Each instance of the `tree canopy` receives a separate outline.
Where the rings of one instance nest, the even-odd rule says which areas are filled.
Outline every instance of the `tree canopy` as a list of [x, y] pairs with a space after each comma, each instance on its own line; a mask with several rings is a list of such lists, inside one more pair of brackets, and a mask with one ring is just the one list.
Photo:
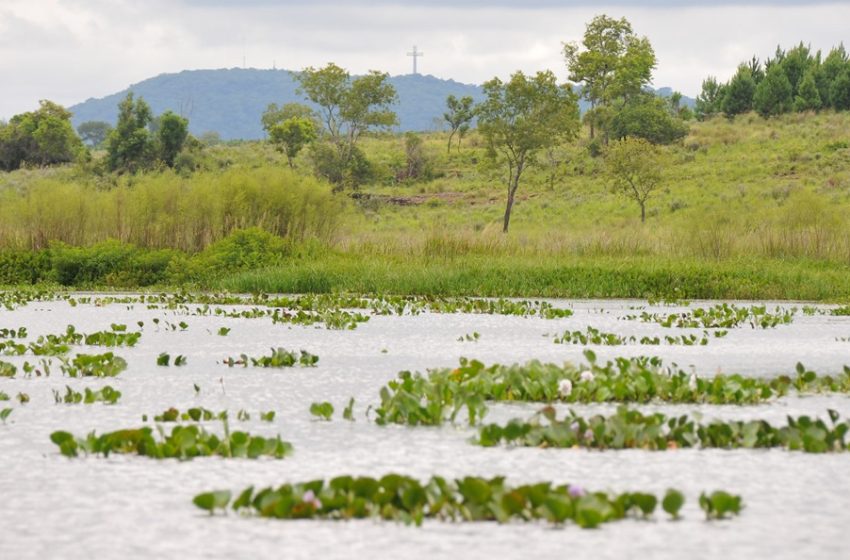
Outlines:
[[539, 151], [574, 137], [579, 127], [579, 116], [577, 98], [569, 86], [557, 84], [554, 74], [549, 70], [530, 77], [521, 72], [514, 73], [507, 83], [495, 78], [483, 84], [486, 100], [478, 107], [478, 128], [486, 140], [492, 157], [501, 159], [508, 168], [507, 200], [502, 231], [508, 231], [513, 204], [523, 171], [534, 162]]
[[0, 169], [11, 171], [25, 165], [46, 166], [73, 161], [84, 149], [82, 142], [75, 132], [70, 120], [72, 114], [62, 106], [47, 100], [42, 100], [37, 110], [20, 114], [11, 118], [8, 124], [0, 126]]

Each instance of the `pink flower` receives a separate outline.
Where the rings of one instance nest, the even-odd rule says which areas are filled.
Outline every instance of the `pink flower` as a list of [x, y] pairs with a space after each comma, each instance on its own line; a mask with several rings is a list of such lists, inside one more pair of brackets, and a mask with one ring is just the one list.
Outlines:
[[586, 495], [584, 489], [577, 485], [570, 485], [568, 489], [569, 495], [573, 498], [578, 498], [582, 497]]
[[591, 371], [587, 370], [586, 370], [582, 372], [581, 371], [580, 377], [581, 381], [589, 382], [594, 380], [594, 375]]
[[316, 510], [322, 507], [321, 501], [316, 497], [315, 493], [311, 490], [307, 490], [302, 497], [302, 502], [312, 505]]

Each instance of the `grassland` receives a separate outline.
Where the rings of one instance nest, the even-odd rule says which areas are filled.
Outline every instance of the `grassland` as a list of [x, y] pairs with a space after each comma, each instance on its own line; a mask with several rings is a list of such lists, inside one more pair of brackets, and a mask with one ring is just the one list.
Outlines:
[[[850, 114], [792, 114], [768, 121], [753, 115], [694, 124], [683, 143], [669, 148], [663, 188], [649, 202], [647, 224], [641, 225], [637, 205], [609, 192], [603, 172], [604, 159], [590, 157], [582, 141], [544, 155], [523, 179], [508, 235], [500, 233], [505, 193], [503, 170], [488, 159], [480, 138], [471, 133], [460, 150], [447, 154], [445, 133], [423, 135], [427, 172], [421, 178], [400, 180], [405, 164], [404, 137], [389, 135], [364, 138], [362, 147], [375, 166], [375, 179], [352, 196], [330, 194], [330, 187], [311, 178], [308, 153], [299, 156], [294, 176], [285, 171], [283, 157], [261, 142], [207, 147], [199, 163], [202, 170], [186, 178], [167, 172], [118, 179], [93, 173], [91, 163], [50, 170], [26, 170], [0, 176], [0, 247], [16, 254], [39, 252], [44, 271], [31, 280], [57, 280], [55, 254], [70, 260], [68, 247], [87, 246], [111, 239], [133, 244], [140, 253], [159, 251], [161, 265], [142, 282], [135, 276], [112, 273], [62, 276], [72, 285], [186, 284], [203, 288], [279, 292], [328, 291], [441, 294], [590, 297], [688, 297], [847, 300], [850, 293]], [[256, 239], [222, 248], [220, 243], [236, 230], [254, 225], [287, 238], [283, 244]], [[22, 282], [5, 274], [0, 257], [0, 282]], [[98, 260], [97, 251], [80, 250], [78, 257]]]

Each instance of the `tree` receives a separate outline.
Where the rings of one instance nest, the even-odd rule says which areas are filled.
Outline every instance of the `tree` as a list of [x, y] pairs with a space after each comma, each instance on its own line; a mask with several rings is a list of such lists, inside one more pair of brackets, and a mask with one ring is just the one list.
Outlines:
[[822, 107], [822, 103], [815, 77], [814, 71], [810, 70], [803, 78], [798, 89], [798, 93], [794, 101], [794, 109], [799, 112], [808, 111], [817, 111]]
[[793, 88], [781, 64], [771, 64], [768, 69], [765, 77], [755, 88], [753, 99], [753, 107], [764, 117], [774, 116], [785, 113], [791, 110], [793, 102]]
[[458, 133], [458, 150], [460, 150], [460, 144], [463, 136], [469, 128], [470, 123], [475, 116], [475, 110], [474, 101], [471, 96], [464, 96], [459, 99], [453, 95], [449, 95], [446, 101], [448, 111], [444, 113], [444, 120], [450, 125], [450, 132], [448, 140], [447, 152], [450, 152], [453, 138]]
[[109, 123], [101, 121], [87, 121], [77, 126], [77, 132], [84, 143], [90, 147], [95, 148], [104, 143], [112, 130], [112, 127]]
[[274, 103], [270, 103], [264, 112], [261, 117], [263, 128], [268, 135], [274, 125], [275, 125], [292, 118], [298, 118], [307, 119], [314, 123], [313, 129], [315, 130], [322, 126], [315, 111], [307, 105], [300, 103], [287, 103], [280, 107]]
[[512, 208], [523, 171], [534, 163], [538, 152], [575, 136], [579, 127], [579, 117], [577, 99], [568, 85], [558, 85], [552, 71], [539, 72], [533, 77], [527, 77], [521, 72], [516, 72], [506, 84], [496, 78], [485, 83], [483, 88], [486, 99], [478, 108], [478, 127], [487, 142], [490, 156], [494, 158], [500, 157], [508, 167], [507, 199], [502, 232], [508, 231]]
[[17, 115], [11, 118], [8, 124], [0, 128], [0, 168], [8, 171], [16, 169], [25, 164], [45, 166], [73, 161], [85, 149], [70, 123], [71, 113], [61, 106], [48, 100], [41, 100], [38, 110]]
[[834, 107], [834, 103], [831, 98], [831, 88], [837, 79], [848, 67], [848, 56], [842, 43], [839, 46], [832, 49], [822, 63], [819, 75], [820, 79], [818, 84], [820, 97], [824, 106]]
[[702, 90], [696, 100], [695, 111], [698, 119], [703, 120], [711, 117], [721, 112], [721, 105], [725, 91], [725, 87], [717, 82], [716, 77], [710, 76], [702, 82]]
[[659, 187], [662, 179], [662, 163], [661, 153], [657, 147], [642, 138], [625, 138], [612, 143], [608, 148], [605, 159], [605, 172], [614, 191], [637, 203], [640, 207], [641, 213], [641, 222], [644, 223], [646, 218], [646, 202]]
[[[309, 67], [294, 76], [300, 85], [299, 91], [319, 107], [320, 118], [327, 130], [329, 140], [337, 152], [337, 157], [329, 159], [324, 151], [314, 152], [322, 156], [323, 162], [316, 170], [325, 169], [319, 172], [331, 181], [333, 177], [350, 179], [363, 176], [363, 154], [356, 149], [356, 144], [363, 133], [369, 130], [387, 129], [397, 123], [397, 115], [389, 108], [397, 99], [395, 88], [388, 82], [389, 74], [371, 71], [366, 75], [351, 79], [349, 72], [330, 62], [326, 67], [319, 69]], [[327, 174], [330, 164], [343, 167]], [[351, 164], [359, 169], [345, 170]], [[338, 189], [345, 185], [337, 183]]]
[[731, 118], [738, 114], [745, 113], [753, 109], [753, 98], [756, 86], [751, 70], [748, 66], [742, 65], [725, 89], [725, 94], [721, 106], [722, 110], [727, 117]]
[[290, 168], [294, 168], [294, 159], [301, 150], [307, 145], [316, 139], [317, 133], [315, 125], [312, 119], [304, 117], [293, 116], [281, 122], [274, 124], [269, 131], [270, 140], [275, 147], [286, 155]]
[[839, 110], [850, 110], [850, 65], [843, 72], [836, 77], [830, 88], [830, 100], [834, 109]]
[[632, 100], [615, 115], [611, 123], [611, 133], [614, 138], [620, 139], [628, 137], [642, 138], [654, 144], [669, 144], [681, 139], [687, 134], [687, 126], [678, 115], [679, 111], [676, 104], [670, 105], [653, 94], [645, 93], [639, 97]]
[[110, 171], [128, 172], [133, 173], [139, 170], [149, 167], [154, 158], [155, 148], [148, 127], [153, 120], [150, 108], [146, 102], [140, 97], [134, 101], [133, 93], [129, 92], [125, 98], [119, 104], [119, 113], [117, 125], [108, 138], [107, 146], [108, 156], [107, 161]]
[[182, 149], [188, 137], [188, 120], [170, 111], [167, 111], [158, 117], [157, 137], [156, 144], [159, 159], [169, 167], [174, 167], [175, 159]]
[[563, 51], [570, 74], [569, 80], [582, 84], [581, 95], [590, 102], [591, 107], [586, 116], [590, 125], [590, 138], [594, 137], [596, 125], [604, 124], [611, 111], [600, 110], [611, 106], [617, 98], [626, 102], [632, 96], [640, 94], [643, 88], [651, 82], [653, 70], [658, 63], [649, 39], [636, 37], [630, 24], [625, 18], [615, 19], [603, 15], [595, 17], [587, 26], [582, 42], [583, 50], [576, 42], [564, 44]]

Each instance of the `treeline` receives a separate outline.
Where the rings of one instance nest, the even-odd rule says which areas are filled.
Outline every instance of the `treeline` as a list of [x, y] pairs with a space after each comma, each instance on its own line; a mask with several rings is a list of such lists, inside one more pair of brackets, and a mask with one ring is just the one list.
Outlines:
[[7, 124], [0, 122], [0, 170], [11, 171], [24, 167], [42, 167], [78, 161], [91, 161], [91, 155], [86, 146], [105, 148], [108, 156], [94, 167], [94, 171], [123, 173], [168, 168], [192, 170], [196, 168], [195, 156], [202, 144], [188, 134], [188, 120], [168, 110], [155, 118], [147, 103], [141, 98], [135, 99], [130, 92], [119, 105], [118, 123], [114, 128], [108, 123], [95, 121], [82, 123], [76, 132], [71, 123], [71, 113], [62, 106], [47, 100], [41, 100], [39, 109], [14, 116]]
[[841, 111], [850, 110], [850, 59], [843, 45], [831, 49], [827, 56], [823, 57], [821, 51], [813, 52], [810, 47], [802, 43], [787, 51], [778, 48], [773, 58], [768, 58], [763, 64], [755, 57], [738, 67], [736, 74], [727, 83], [719, 83], [715, 77], [709, 77], [703, 81], [701, 94], [697, 98], [695, 110], [699, 118], [707, 118], [720, 113], [729, 117], [755, 110], [764, 117], [768, 117], [791, 112], [816, 111], [826, 109]]

